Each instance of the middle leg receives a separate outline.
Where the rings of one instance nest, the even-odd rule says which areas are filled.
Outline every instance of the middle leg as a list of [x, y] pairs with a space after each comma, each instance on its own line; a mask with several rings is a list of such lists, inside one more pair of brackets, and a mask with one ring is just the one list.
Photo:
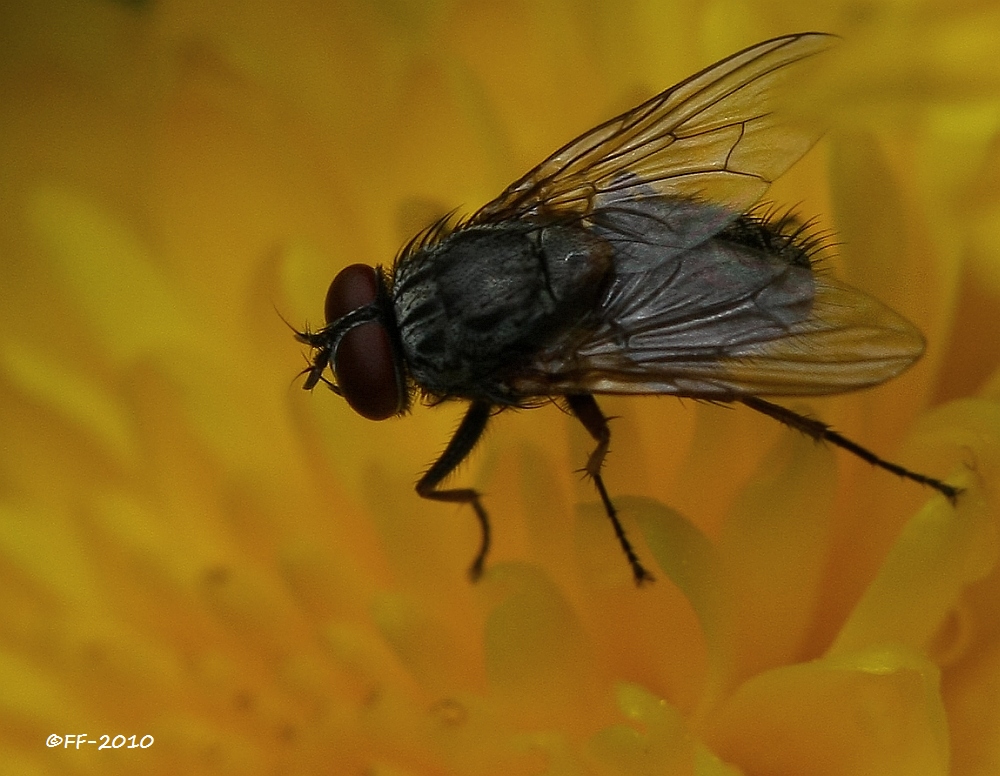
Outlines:
[[615, 508], [609, 497], [601, 475], [601, 468], [610, 443], [610, 431], [607, 420], [593, 396], [589, 394], [573, 394], [566, 396], [567, 403], [571, 411], [581, 422], [597, 443], [596, 447], [589, 456], [585, 471], [594, 483], [621, 547], [630, 565], [637, 585], [652, 581], [654, 578], [642, 564], [626, 535]]

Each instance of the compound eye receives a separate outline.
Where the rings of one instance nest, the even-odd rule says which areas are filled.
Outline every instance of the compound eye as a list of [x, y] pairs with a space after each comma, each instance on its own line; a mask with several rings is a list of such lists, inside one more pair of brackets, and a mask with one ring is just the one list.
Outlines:
[[[359, 414], [371, 420], [381, 420], [395, 415], [402, 409], [405, 398], [389, 333], [381, 322], [372, 321], [353, 328], [344, 335], [336, 352], [333, 365], [339, 387], [350, 406]], [[368, 265], [356, 264], [345, 268], [336, 275], [327, 292], [325, 310], [327, 323], [331, 324], [356, 309], [378, 301], [380, 282], [376, 269]]]

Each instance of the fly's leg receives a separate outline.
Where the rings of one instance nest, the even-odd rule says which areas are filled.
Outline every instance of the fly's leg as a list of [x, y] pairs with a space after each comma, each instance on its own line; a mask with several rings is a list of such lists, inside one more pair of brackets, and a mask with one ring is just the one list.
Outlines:
[[444, 451], [417, 483], [416, 490], [419, 496], [432, 500], [472, 505], [480, 524], [482, 536], [480, 548], [469, 570], [470, 577], [474, 582], [481, 576], [490, 545], [490, 527], [487, 514], [480, 501], [480, 495], [475, 489], [465, 488], [439, 490], [438, 485], [467, 457], [483, 434], [491, 413], [492, 408], [490, 403], [475, 401], [470, 406], [459, 426]]
[[594, 483], [619, 542], [632, 570], [637, 585], [641, 585], [654, 579], [642, 564], [627, 537], [616, 510], [609, 497], [601, 475], [601, 468], [609, 447], [610, 437], [610, 430], [606, 419], [592, 395], [588, 394], [566, 395], [567, 402], [571, 411], [581, 422], [597, 443], [596, 447], [589, 456], [585, 470]]
[[747, 406], [807, 435], [817, 441], [826, 441], [844, 449], [865, 461], [873, 465], [936, 490], [946, 497], [953, 506], [962, 490], [937, 479], [910, 470], [884, 459], [833, 430], [825, 423], [799, 414], [780, 406], [755, 397], [743, 397], [739, 400]]

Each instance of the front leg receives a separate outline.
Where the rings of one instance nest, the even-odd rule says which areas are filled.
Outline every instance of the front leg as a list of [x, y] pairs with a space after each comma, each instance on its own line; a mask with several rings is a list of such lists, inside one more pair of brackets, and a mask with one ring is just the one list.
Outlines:
[[631, 567], [637, 585], [641, 585], [654, 579], [641, 563], [626, 535], [615, 508], [609, 497], [600, 473], [603, 462], [608, 450], [610, 439], [610, 430], [606, 419], [592, 395], [588, 394], [567, 395], [566, 399], [570, 409], [598, 444], [589, 457], [585, 470], [593, 481], [624, 553]]
[[482, 536], [480, 549], [469, 570], [470, 577], [474, 582], [481, 576], [490, 545], [490, 527], [487, 514], [480, 501], [480, 495], [475, 489], [465, 488], [439, 490], [438, 485], [467, 457], [483, 434], [493, 407], [487, 402], [473, 401], [456, 431], [444, 451], [417, 483], [416, 490], [421, 497], [432, 500], [468, 504], [472, 506], [480, 523]]

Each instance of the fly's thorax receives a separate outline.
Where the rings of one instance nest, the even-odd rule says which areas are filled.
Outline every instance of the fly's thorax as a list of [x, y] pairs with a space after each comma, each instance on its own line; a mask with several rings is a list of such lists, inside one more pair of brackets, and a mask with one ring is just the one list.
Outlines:
[[402, 350], [414, 381], [430, 394], [483, 398], [499, 403], [517, 403], [504, 384], [504, 378], [549, 338], [579, 321], [603, 291], [611, 266], [611, 247], [581, 227], [513, 222], [498, 225], [474, 226], [458, 230], [441, 241], [402, 258], [396, 267], [392, 293]]

